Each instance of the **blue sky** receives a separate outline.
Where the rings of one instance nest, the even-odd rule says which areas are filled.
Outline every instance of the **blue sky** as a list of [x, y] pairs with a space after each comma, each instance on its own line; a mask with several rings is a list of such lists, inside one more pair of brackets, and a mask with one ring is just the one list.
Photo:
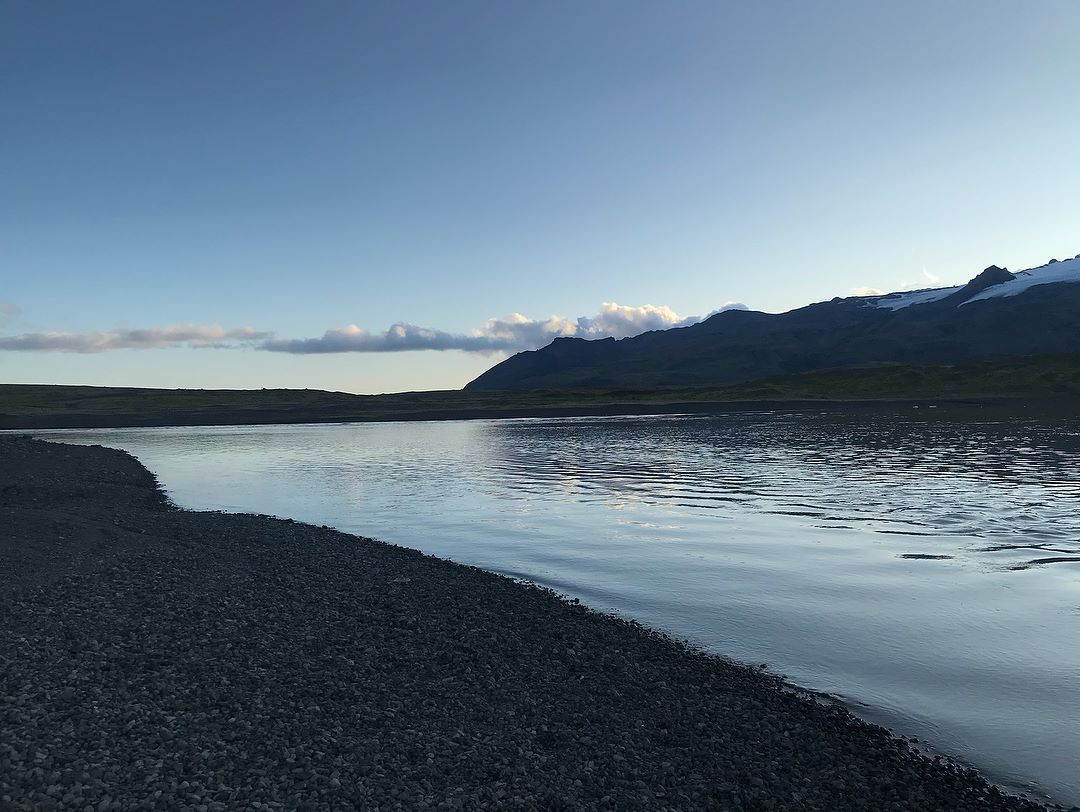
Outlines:
[[1075, 96], [1080, 74], [1080, 4], [1073, 2], [746, 3], [520, 2], [0, 2], [0, 381], [196, 387], [315, 387], [361, 392], [458, 387], [516, 348], [547, 341], [552, 334], [621, 335], [706, 314], [733, 302], [777, 312], [865, 287], [887, 290], [962, 282], [992, 262], [1018, 269], [1080, 252], [1080, 115]]

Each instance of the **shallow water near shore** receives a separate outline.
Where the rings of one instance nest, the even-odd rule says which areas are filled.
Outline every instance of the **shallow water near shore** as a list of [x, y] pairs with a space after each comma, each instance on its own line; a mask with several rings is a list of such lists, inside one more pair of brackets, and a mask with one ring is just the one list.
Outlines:
[[52, 431], [37, 436], [123, 448], [141, 459], [181, 507], [266, 513], [333, 526], [550, 586], [600, 609], [619, 612], [744, 662], [763, 663], [800, 685], [838, 695], [861, 715], [971, 763], [1005, 786], [1080, 805], [1080, 419], [985, 419], [862, 411], [849, 413], [749, 413], [714, 416], [623, 417], [330, 425]]

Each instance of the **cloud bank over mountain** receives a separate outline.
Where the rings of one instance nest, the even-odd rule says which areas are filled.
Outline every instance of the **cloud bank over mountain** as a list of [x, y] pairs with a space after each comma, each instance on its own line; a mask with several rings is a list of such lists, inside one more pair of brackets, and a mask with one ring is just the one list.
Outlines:
[[[531, 319], [517, 312], [501, 318], [493, 318], [468, 333], [455, 333], [399, 321], [383, 331], [372, 332], [353, 324], [325, 331], [322, 336], [296, 339], [280, 338], [276, 333], [247, 327], [235, 329], [204, 325], [180, 325], [111, 331], [75, 332], [38, 332], [0, 337], [0, 350], [17, 351], [96, 353], [122, 349], [146, 349], [170, 347], [215, 348], [247, 348], [289, 354], [375, 353], [429, 350], [436, 351], [454, 350], [488, 354], [515, 352], [543, 347], [557, 337], [574, 337], [586, 339], [623, 338], [649, 331], [689, 326], [703, 320], [698, 316], [683, 317], [667, 306], [644, 305], [635, 307], [605, 301], [596, 315], [574, 319], [558, 316], [541, 319]], [[747, 309], [742, 303], [729, 302], [708, 315], [730, 309]]]

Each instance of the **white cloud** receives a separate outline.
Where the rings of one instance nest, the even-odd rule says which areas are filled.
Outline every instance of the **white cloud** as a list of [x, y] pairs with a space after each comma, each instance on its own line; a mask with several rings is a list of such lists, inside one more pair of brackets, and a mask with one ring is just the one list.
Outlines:
[[[597, 315], [573, 320], [558, 315], [536, 321], [516, 312], [502, 318], [490, 319], [481, 327], [466, 334], [456, 334], [399, 322], [383, 332], [373, 333], [353, 325], [327, 331], [319, 338], [264, 341], [261, 347], [269, 351], [291, 353], [388, 352], [415, 350], [457, 350], [486, 353], [513, 352], [541, 347], [558, 337], [576, 337], [589, 339], [633, 336], [647, 331], [686, 326], [699, 322], [701, 317], [682, 317], [667, 307], [648, 305], [632, 307], [606, 301]], [[746, 308], [738, 303], [728, 303], [724, 309]]]
[[272, 333], [259, 331], [252, 328], [227, 329], [217, 326], [195, 325], [176, 325], [161, 327], [101, 332], [73, 333], [69, 332], [47, 332], [27, 333], [11, 336], [0, 336], [0, 350], [17, 351], [54, 351], [84, 353], [95, 353], [121, 349], [144, 349], [182, 346], [193, 347], [229, 347], [262, 341], [272, 338]]
[[877, 296], [884, 295], [884, 291], [871, 287], [858, 287], [851, 290], [850, 295], [853, 296]]
[[940, 277], [933, 273], [928, 271], [926, 268], [922, 268], [921, 272], [927, 281], [934, 285], [939, 285], [941, 281]]
[[612, 302], [604, 302], [601, 306], [601, 312], [593, 317], [582, 317], [577, 320], [577, 335], [581, 337], [627, 337], [649, 331], [688, 326], [701, 320], [695, 316], [683, 318], [666, 306], [645, 305], [640, 307], [623, 306]]

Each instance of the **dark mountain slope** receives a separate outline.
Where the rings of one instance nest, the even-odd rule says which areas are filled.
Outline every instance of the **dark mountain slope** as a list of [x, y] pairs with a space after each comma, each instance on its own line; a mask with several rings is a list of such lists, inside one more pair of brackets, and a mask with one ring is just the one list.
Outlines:
[[[466, 389], [636, 388], [721, 385], [740, 381], [837, 367], [899, 363], [952, 363], [994, 357], [1080, 351], [1080, 270], [1080, 259], [1014, 274], [992, 265], [965, 286], [949, 289], [841, 299], [818, 303], [779, 315], [735, 310], [721, 312], [695, 326], [647, 333], [632, 338], [593, 341], [561, 337], [540, 350], [520, 353], [497, 365], [469, 384]], [[1044, 284], [1031, 284], [1044, 269], [1050, 269]]]

